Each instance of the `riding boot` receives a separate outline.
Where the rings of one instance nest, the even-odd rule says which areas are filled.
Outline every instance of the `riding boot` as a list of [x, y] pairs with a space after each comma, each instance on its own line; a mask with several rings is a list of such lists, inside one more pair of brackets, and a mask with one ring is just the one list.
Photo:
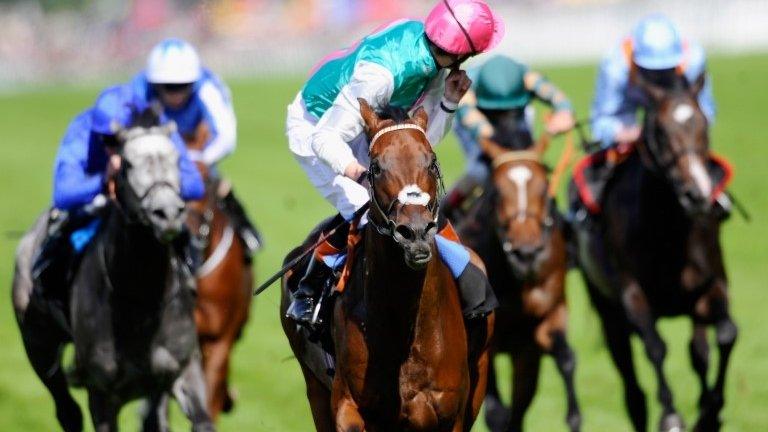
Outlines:
[[253, 255], [261, 249], [263, 244], [263, 239], [260, 233], [255, 227], [249, 219], [243, 207], [230, 188], [228, 192], [222, 198], [224, 209], [234, 224], [235, 228], [246, 247], [246, 260], [250, 261]]
[[299, 282], [297, 289], [292, 294], [292, 301], [286, 312], [286, 316], [301, 324], [315, 324], [313, 321], [317, 299], [333, 283], [334, 271], [325, 261], [325, 257], [346, 252], [347, 239], [349, 232], [349, 225], [345, 225], [338, 229], [315, 250], [309, 263], [305, 274]]
[[184, 283], [191, 289], [195, 289], [196, 285], [195, 277], [199, 268], [202, 263], [202, 255], [200, 250], [195, 246], [191, 240], [191, 234], [186, 228], [173, 240], [173, 247], [176, 254], [183, 263], [181, 270], [185, 277]]

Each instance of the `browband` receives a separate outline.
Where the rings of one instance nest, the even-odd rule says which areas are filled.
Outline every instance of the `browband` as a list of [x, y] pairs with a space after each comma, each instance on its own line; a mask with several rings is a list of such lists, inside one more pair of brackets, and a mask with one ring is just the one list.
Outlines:
[[372, 138], [370, 142], [369, 148], [372, 148], [378, 139], [383, 135], [389, 132], [406, 129], [413, 129], [418, 131], [422, 133], [426, 138], [426, 133], [424, 129], [416, 124], [408, 123], [401, 123], [384, 128], [378, 131]]
[[505, 163], [510, 162], [519, 161], [523, 161], [540, 162], [541, 156], [538, 152], [529, 150], [519, 150], [517, 151], [511, 151], [503, 153], [498, 156], [492, 160], [492, 166], [496, 168]]

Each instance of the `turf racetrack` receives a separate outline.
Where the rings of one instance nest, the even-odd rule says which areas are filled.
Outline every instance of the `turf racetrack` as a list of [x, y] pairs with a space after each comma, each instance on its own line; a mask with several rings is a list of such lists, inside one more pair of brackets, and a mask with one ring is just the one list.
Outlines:
[[[764, 114], [768, 96], [768, 56], [715, 57], [710, 62], [719, 115], [712, 136], [714, 149], [730, 158], [737, 169], [733, 189], [754, 214], [751, 225], [736, 216], [724, 226], [724, 243], [731, 284], [732, 312], [741, 330], [730, 368], [724, 417], [726, 431], [768, 431], [768, 320], [768, 243], [766, 177], [768, 173], [768, 123]], [[49, 202], [51, 193], [51, 168], [57, 145], [69, 120], [96, 98], [99, 87], [80, 88], [41, 88], [0, 98], [0, 196], [4, 200], [0, 212], [0, 279], [6, 282], [0, 308], [0, 431], [58, 431], [51, 398], [28, 365], [13, 316], [9, 292], [18, 233], [26, 229]], [[277, 269], [285, 253], [299, 241], [317, 221], [331, 213], [332, 209], [319, 197], [289, 153], [283, 130], [286, 107], [302, 83], [297, 79], [231, 81], [239, 123], [239, 141], [236, 155], [222, 164], [222, 171], [235, 182], [236, 190], [266, 236], [266, 250], [257, 257], [257, 278], [260, 282]], [[224, 431], [307, 431], [313, 428], [299, 369], [278, 323], [278, 289], [274, 286], [254, 303], [251, 319], [235, 352], [232, 382], [240, 394], [234, 412], [221, 418], [220, 429]], [[573, 271], [568, 278], [570, 317], [569, 338], [578, 357], [576, 383], [586, 431], [625, 431], [631, 429], [624, 410], [621, 384], [603, 343], [597, 316], [589, 306], [579, 275]], [[699, 386], [690, 365], [687, 350], [691, 329], [688, 319], [668, 319], [660, 327], [670, 350], [665, 366], [679, 410], [690, 426], [695, 420]], [[545, 358], [538, 394], [526, 418], [527, 429], [534, 431], [564, 430], [565, 400], [562, 383], [551, 360]], [[596, 67], [542, 69], [573, 98], [579, 114], [586, 115]], [[651, 427], [655, 427], [659, 416], [655, 380], [639, 341], [635, 340], [635, 356], [642, 384], [649, 399]], [[461, 154], [453, 138], [448, 138], [438, 150], [449, 184], [462, 172]], [[129, 431], [137, 428], [135, 403], [122, 411], [121, 423]], [[172, 417], [176, 430], [189, 429], [177, 408]], [[563, 142], [557, 141], [548, 156], [554, 161]], [[507, 380], [508, 362], [504, 358], [500, 378]], [[85, 407], [84, 391], [77, 391], [78, 401]], [[510, 386], [501, 384], [506, 396]]]

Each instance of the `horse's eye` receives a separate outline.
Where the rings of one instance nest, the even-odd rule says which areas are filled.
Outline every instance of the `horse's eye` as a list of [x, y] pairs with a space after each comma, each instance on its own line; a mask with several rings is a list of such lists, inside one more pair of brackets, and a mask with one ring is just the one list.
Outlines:
[[434, 156], [430, 164], [429, 168], [431, 172], [438, 176], [440, 175], [440, 166], [436, 156]]
[[381, 173], [381, 168], [378, 162], [379, 161], [374, 160], [370, 162], [369, 171], [373, 176], [379, 176]]

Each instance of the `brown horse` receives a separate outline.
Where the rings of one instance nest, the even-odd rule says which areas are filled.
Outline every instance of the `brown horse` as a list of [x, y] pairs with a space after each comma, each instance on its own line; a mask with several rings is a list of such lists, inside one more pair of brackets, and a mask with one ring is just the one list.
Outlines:
[[[657, 87], [635, 76], [651, 103], [645, 114], [643, 134], [631, 156], [617, 167], [605, 189], [601, 213], [584, 218], [585, 210], [577, 212], [574, 224], [577, 240], [579, 261], [592, 301], [601, 317], [608, 348], [623, 380], [625, 400], [635, 431], [647, 431], [647, 412], [645, 396], [638, 383], [633, 364], [630, 337], [633, 332], [640, 336], [655, 370], [658, 384], [658, 398], [663, 408], [658, 430], [675, 431], [684, 429], [683, 421], [675, 409], [671, 391], [663, 371], [666, 346], [655, 326], [659, 317], [688, 315], [693, 321], [693, 337], [689, 346], [693, 366], [701, 382], [700, 416], [693, 430], [712, 431], [720, 428], [719, 413], [724, 404], [724, 384], [728, 361], [738, 331], [729, 313], [728, 287], [719, 237], [721, 221], [719, 200], [725, 199], [713, 178], [717, 167], [709, 153], [707, 121], [698, 104], [697, 97], [704, 84], [703, 76], [690, 86], [682, 77], [672, 90]], [[707, 383], [708, 357], [707, 326], [714, 326], [720, 355], [715, 384], [711, 387]]]
[[[195, 316], [207, 387], [208, 405], [211, 416], [216, 419], [221, 411], [228, 412], [233, 408], [234, 399], [228, 380], [230, 357], [234, 345], [247, 321], [252, 297], [253, 274], [251, 264], [244, 259], [244, 246], [228, 217], [221, 207], [219, 197], [226, 195], [218, 189], [228, 187], [225, 181], [212, 177], [205, 165], [197, 164], [206, 183], [206, 191], [204, 199], [188, 204], [189, 215], [186, 223], [193, 236], [193, 240], [203, 252], [203, 261], [197, 272], [197, 301]], [[188, 148], [201, 149], [207, 138], [207, 131], [203, 125], [193, 139], [187, 139]]]
[[[352, 272], [344, 290], [335, 302], [332, 323], [332, 341], [335, 348], [335, 373], [331, 383], [312, 347], [294, 323], [284, 318], [283, 326], [303, 371], [316, 428], [320, 431], [460, 431], [469, 430], [479, 410], [484, 393], [487, 368], [487, 351], [494, 315], [466, 329], [456, 283], [451, 272], [436, 255], [436, 243], [439, 172], [436, 157], [424, 133], [428, 117], [422, 108], [411, 118], [380, 119], [364, 100], [360, 100], [361, 111], [371, 143], [369, 177], [372, 200], [369, 222], [364, 229], [364, 242], [354, 263]], [[287, 307], [289, 292], [299, 278], [289, 274], [283, 280], [282, 314]]]
[[511, 409], [504, 408], [498, 392], [495, 369], [491, 360], [486, 400], [486, 422], [492, 431], [522, 431], [523, 418], [535, 394], [542, 353], [552, 355], [565, 382], [568, 406], [566, 421], [571, 431], [580, 429], [581, 417], [575, 394], [574, 381], [575, 357], [566, 339], [567, 312], [564, 283], [567, 266], [565, 242], [562, 221], [554, 201], [548, 194], [548, 170], [540, 161], [548, 139], [544, 138], [530, 149], [510, 151], [489, 140], [482, 144], [484, 153], [492, 160], [493, 171], [481, 198], [476, 203], [474, 208], [457, 224], [457, 229], [468, 246], [477, 251], [486, 264], [490, 280], [500, 304], [497, 310], [492, 353], [510, 353], [513, 362], [512, 401]]

